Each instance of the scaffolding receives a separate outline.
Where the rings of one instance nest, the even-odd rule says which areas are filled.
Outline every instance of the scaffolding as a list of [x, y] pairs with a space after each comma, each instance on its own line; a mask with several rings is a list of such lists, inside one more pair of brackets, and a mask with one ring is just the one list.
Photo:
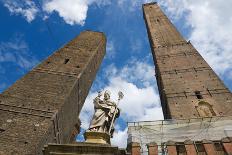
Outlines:
[[135, 122], [128, 122], [128, 144], [132, 142], [136, 142], [140, 144], [141, 148], [141, 153], [145, 155], [148, 151], [146, 145], [150, 143], [155, 142], [159, 147], [159, 154], [166, 154], [165, 148], [168, 141], [172, 141], [182, 143], [186, 140], [191, 140], [194, 142], [198, 142], [204, 140], [204, 139], [214, 141], [219, 141], [223, 138], [228, 137], [232, 137], [232, 116], [228, 116], [224, 117], [215, 117], [195, 118], [191, 119], [169, 120], [151, 121]]

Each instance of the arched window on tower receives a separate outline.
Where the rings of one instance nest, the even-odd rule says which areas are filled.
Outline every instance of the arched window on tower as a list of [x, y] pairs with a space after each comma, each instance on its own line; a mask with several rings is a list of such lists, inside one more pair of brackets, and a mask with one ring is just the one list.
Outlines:
[[213, 105], [211, 105], [207, 102], [201, 101], [198, 103], [198, 107], [197, 105], [196, 108], [198, 112], [199, 116], [204, 117], [209, 117], [216, 116], [216, 114], [213, 109], [212, 106]]

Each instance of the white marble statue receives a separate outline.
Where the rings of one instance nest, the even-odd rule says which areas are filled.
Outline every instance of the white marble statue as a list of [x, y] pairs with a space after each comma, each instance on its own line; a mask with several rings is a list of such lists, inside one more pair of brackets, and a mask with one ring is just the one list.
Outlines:
[[[112, 138], [112, 136], [114, 131], [114, 125], [115, 119], [119, 117], [120, 113], [120, 111], [116, 103], [110, 100], [110, 92], [106, 90], [104, 93], [104, 99], [101, 99], [102, 93], [103, 92], [98, 92], [98, 96], [93, 100], [95, 112], [93, 116], [92, 120], [90, 124], [89, 131], [105, 132], [106, 133], [110, 134]], [[123, 94], [120, 92], [119, 91], [119, 96], [118, 103], [123, 98]]]

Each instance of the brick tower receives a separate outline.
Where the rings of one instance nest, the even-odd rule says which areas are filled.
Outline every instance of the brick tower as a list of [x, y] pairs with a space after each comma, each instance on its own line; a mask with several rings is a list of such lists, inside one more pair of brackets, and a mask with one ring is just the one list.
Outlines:
[[156, 77], [161, 100], [162, 107], [165, 118], [178, 118], [183, 119], [199, 117], [224, 116], [232, 114], [232, 102], [231, 104], [232, 97], [231, 93], [207, 63], [189, 41], [187, 42], [181, 35], [156, 3], [148, 3], [143, 6], [144, 16], [154, 61], [156, 68]]
[[185, 40], [156, 3], [143, 4], [143, 11], [152, 53], [155, 66], [157, 83], [160, 95], [161, 103], [165, 120], [158, 121], [128, 122], [128, 145], [127, 149], [134, 155], [146, 154], [151, 155], [165, 154], [172, 155], [226, 155], [224, 154], [232, 155], [232, 94], [215, 73], [190, 42]]
[[72, 139], [75, 132], [74, 128], [75, 126], [77, 131], [80, 125], [79, 114], [97, 71], [105, 54], [106, 39], [103, 33], [87, 31], [85, 31], [66, 45], [53, 54], [5, 91], [0, 96], [0, 155], [15, 154], [42, 154], [42, 149], [46, 143], [56, 143], [60, 144], [65, 143], [69, 143]]

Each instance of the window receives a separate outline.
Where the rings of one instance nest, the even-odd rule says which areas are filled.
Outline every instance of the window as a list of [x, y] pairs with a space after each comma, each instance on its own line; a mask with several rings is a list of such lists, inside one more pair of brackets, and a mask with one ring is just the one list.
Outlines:
[[214, 146], [216, 151], [224, 151], [223, 148], [222, 144], [220, 143], [222, 142], [216, 141], [218, 142], [214, 142]]
[[69, 61], [69, 59], [65, 59], [64, 64], [67, 64]]
[[186, 151], [184, 143], [177, 143], [176, 147], [178, 155], [179, 154], [185, 154], [186, 152]]
[[202, 96], [200, 91], [195, 91], [195, 94], [198, 99], [203, 99], [203, 96]]
[[0, 128], [0, 133], [4, 132], [5, 130]]
[[205, 152], [205, 149], [202, 143], [198, 142], [196, 142], [195, 145], [196, 149], [198, 153], [203, 152]]
[[199, 115], [199, 116], [204, 117], [209, 117], [216, 116], [216, 114], [213, 109], [212, 104], [211, 106], [208, 102], [200, 101], [198, 104], [198, 106], [196, 106], [197, 111]]

